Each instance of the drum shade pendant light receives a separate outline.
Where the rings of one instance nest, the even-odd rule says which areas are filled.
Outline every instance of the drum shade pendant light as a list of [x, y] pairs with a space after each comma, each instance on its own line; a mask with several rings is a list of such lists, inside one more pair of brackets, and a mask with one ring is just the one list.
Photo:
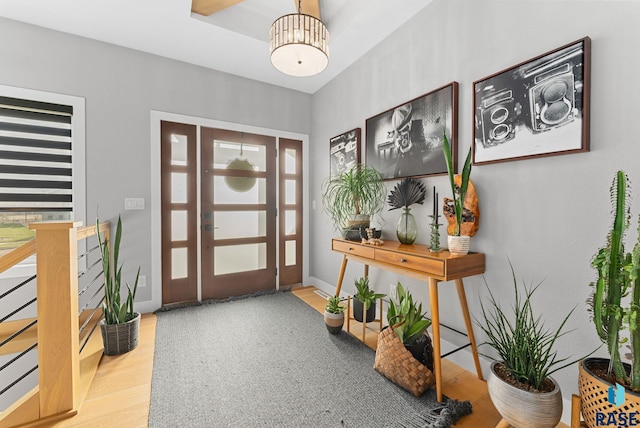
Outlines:
[[271, 61], [275, 68], [284, 73], [289, 75], [301, 77], [314, 75], [324, 70], [328, 63], [328, 45], [329, 35], [326, 27], [320, 20], [313, 16], [301, 13], [301, 0], [298, 0], [298, 13], [285, 15], [277, 19], [272, 25], [270, 31], [270, 49]]

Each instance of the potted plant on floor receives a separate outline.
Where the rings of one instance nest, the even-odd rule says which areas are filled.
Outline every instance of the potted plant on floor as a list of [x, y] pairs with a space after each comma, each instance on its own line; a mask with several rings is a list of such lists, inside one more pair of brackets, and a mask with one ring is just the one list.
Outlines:
[[413, 244], [417, 236], [417, 227], [415, 219], [410, 210], [410, 206], [414, 204], [423, 204], [426, 196], [426, 189], [423, 183], [412, 177], [407, 177], [397, 184], [388, 196], [387, 202], [391, 207], [389, 211], [396, 209], [402, 208], [403, 212], [398, 222], [396, 232], [399, 242], [406, 244]]
[[[588, 358], [580, 362], [579, 371], [579, 385], [582, 411], [586, 424], [590, 427], [596, 426], [598, 418], [606, 418], [606, 423], [612, 426], [622, 425], [618, 418], [640, 410], [640, 275], [640, 234], [631, 253], [625, 251], [625, 234], [631, 223], [629, 178], [623, 171], [618, 171], [615, 176], [610, 191], [613, 208], [613, 223], [604, 246], [600, 248], [592, 260], [591, 265], [597, 272], [597, 280], [589, 285], [593, 288], [593, 294], [589, 301], [597, 334], [607, 348], [609, 359], [597, 358]], [[608, 399], [610, 389], [622, 390], [614, 384], [622, 385], [626, 390], [626, 394], [616, 394], [617, 398], [624, 396], [624, 406], [610, 403]], [[623, 363], [621, 357], [622, 345], [626, 348], [625, 352], [631, 364]], [[621, 336], [626, 327], [628, 327], [628, 337]], [[640, 233], [640, 217], [638, 229]]]
[[[119, 251], [122, 234], [122, 223], [119, 215], [113, 245], [110, 245], [109, 238], [100, 236], [99, 220], [95, 223], [101, 256], [104, 276], [104, 285], [103, 318], [100, 323], [105, 355], [119, 355], [133, 350], [138, 345], [138, 337], [140, 314], [134, 311], [133, 307], [139, 279], [140, 268], [138, 268], [133, 289], [126, 283], [127, 291], [126, 299], [121, 302], [122, 265], [118, 266]], [[111, 255], [110, 248], [113, 253], [113, 265], [111, 261]]]
[[337, 296], [332, 296], [328, 298], [328, 301], [325, 307], [324, 318], [325, 324], [329, 333], [334, 334], [339, 333], [342, 329], [344, 322], [344, 314], [345, 306], [341, 305], [341, 299]]
[[431, 340], [426, 330], [431, 324], [431, 320], [426, 317], [422, 310], [422, 304], [416, 305], [410, 293], [398, 282], [396, 289], [397, 299], [391, 299], [387, 314], [389, 326], [384, 328], [379, 335], [374, 365], [374, 369], [399, 386], [418, 396], [435, 383], [433, 372], [433, 349]]
[[361, 322], [365, 319], [367, 323], [371, 322], [375, 319], [376, 305], [376, 300], [385, 297], [386, 295], [381, 293], [377, 293], [370, 289], [369, 284], [369, 277], [363, 277], [354, 281], [356, 292], [354, 295], [353, 305], [354, 317], [355, 320]]
[[470, 148], [460, 175], [455, 175], [455, 166], [451, 148], [445, 132], [443, 135], [443, 151], [447, 167], [448, 175], [452, 193], [452, 199], [445, 198], [443, 212], [449, 223], [448, 230], [448, 245], [450, 254], [463, 255], [468, 253], [470, 244], [470, 237], [474, 235], [477, 230], [479, 217], [479, 213], [475, 191], [470, 180], [472, 152]]
[[546, 327], [540, 317], [534, 313], [531, 298], [542, 283], [519, 288], [513, 267], [511, 266], [515, 298], [506, 311], [496, 299], [488, 286], [489, 300], [488, 305], [481, 303], [482, 321], [475, 321], [487, 336], [486, 344], [495, 350], [499, 358], [492, 363], [490, 376], [487, 381], [488, 391], [493, 404], [506, 422], [515, 427], [555, 428], [562, 417], [562, 397], [559, 385], [550, 375], [578, 361], [567, 362], [567, 358], [559, 358], [554, 348], [557, 339], [568, 333], [562, 330], [575, 308], [568, 313], [557, 328], [553, 330]]
[[324, 210], [330, 215], [336, 228], [341, 231], [344, 238], [357, 241], [361, 240], [360, 229], [369, 227], [371, 217], [383, 210], [386, 191], [379, 172], [375, 168], [359, 164], [347, 171], [342, 173], [335, 179], [327, 178], [323, 184], [323, 193], [322, 198]]

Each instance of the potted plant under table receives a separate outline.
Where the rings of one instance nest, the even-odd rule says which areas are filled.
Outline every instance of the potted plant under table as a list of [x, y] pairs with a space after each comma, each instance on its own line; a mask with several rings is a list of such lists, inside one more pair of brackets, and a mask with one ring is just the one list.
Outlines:
[[367, 323], [374, 321], [376, 309], [376, 300], [383, 298], [385, 294], [374, 292], [369, 286], [369, 277], [363, 277], [354, 281], [356, 292], [354, 295], [353, 304], [354, 318], [356, 321], [363, 322], [363, 318]]

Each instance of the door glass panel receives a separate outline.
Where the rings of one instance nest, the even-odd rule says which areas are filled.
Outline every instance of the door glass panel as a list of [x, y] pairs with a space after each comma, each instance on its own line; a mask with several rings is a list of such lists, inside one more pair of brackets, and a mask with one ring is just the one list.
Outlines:
[[171, 203], [187, 203], [187, 173], [171, 173]]
[[214, 248], [214, 274], [218, 275], [255, 270], [266, 268], [266, 243], [260, 243], [256, 244], [250, 244], [230, 246], [219, 246]]
[[187, 166], [187, 136], [182, 135], [171, 134], [171, 165], [182, 166]]
[[187, 240], [187, 210], [181, 210], [179, 211], [171, 211], [171, 241], [183, 241]]
[[290, 240], [285, 242], [285, 266], [289, 266], [296, 265], [296, 241], [294, 240]]
[[262, 178], [256, 179], [256, 183], [249, 191], [239, 192], [229, 188], [223, 176], [213, 176], [214, 183], [213, 187], [214, 191], [213, 199], [215, 204], [265, 204], [267, 196], [266, 193], [266, 179]]
[[285, 203], [288, 204], [295, 204], [296, 202], [296, 180], [285, 180], [286, 193], [285, 194]]
[[292, 149], [285, 149], [285, 173], [290, 174], [295, 174], [296, 172], [296, 150]]
[[213, 167], [221, 169], [250, 169], [254, 171], [266, 171], [266, 147], [262, 145], [257, 145], [242, 143], [215, 140], [214, 145], [214, 152]]
[[294, 210], [287, 210], [285, 213], [285, 229], [284, 233], [287, 235], [292, 235], [296, 233], [296, 211]]
[[172, 279], [188, 278], [187, 264], [188, 258], [188, 248], [172, 248], [172, 258], [171, 275]]
[[218, 211], [214, 213], [214, 239], [228, 239], [254, 237], [262, 237], [266, 236], [266, 211]]

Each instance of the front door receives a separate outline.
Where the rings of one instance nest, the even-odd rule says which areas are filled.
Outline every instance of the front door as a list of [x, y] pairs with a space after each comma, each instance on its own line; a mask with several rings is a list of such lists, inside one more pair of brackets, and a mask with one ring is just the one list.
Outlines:
[[201, 245], [202, 299], [222, 298], [276, 289], [276, 137], [201, 127]]

